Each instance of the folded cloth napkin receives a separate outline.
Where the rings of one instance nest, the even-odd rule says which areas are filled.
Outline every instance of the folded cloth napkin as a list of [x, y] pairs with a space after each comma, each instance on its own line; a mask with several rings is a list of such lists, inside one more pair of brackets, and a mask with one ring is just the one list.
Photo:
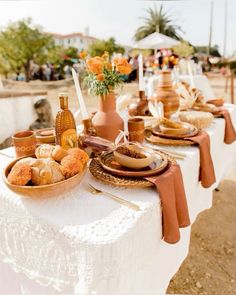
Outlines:
[[203, 187], [206, 188], [210, 187], [216, 181], [214, 167], [210, 151], [210, 139], [208, 134], [204, 131], [200, 131], [196, 136], [185, 138], [198, 144], [199, 145], [200, 153], [200, 167], [199, 180], [200, 180]]
[[[231, 117], [227, 109], [221, 107], [218, 111], [213, 114], [218, 115], [222, 115], [222, 116], [225, 120], [225, 132], [224, 141], [226, 144], [230, 144], [236, 140], [236, 132], [232, 123]], [[223, 105], [224, 101], [223, 99], [214, 99], [212, 100], [208, 100], [207, 103], [209, 103], [213, 104], [218, 107]]]
[[234, 142], [236, 139], [236, 132], [233, 125], [229, 111], [224, 108], [220, 108], [220, 110], [213, 114], [221, 115], [225, 120], [225, 130], [224, 141], [226, 144], [230, 144]]
[[214, 98], [216, 99], [211, 99], [206, 102], [206, 103], [215, 105], [217, 107], [222, 106], [224, 103], [224, 99], [222, 98]]
[[190, 221], [184, 187], [181, 171], [179, 165], [170, 163], [166, 170], [162, 174], [149, 177], [145, 177], [145, 179], [151, 182], [155, 185], [158, 192], [160, 196], [162, 208], [162, 215], [163, 223], [162, 221], [163, 233], [164, 241], [171, 244], [177, 243], [180, 239], [180, 235], [179, 228], [186, 227], [190, 225]]

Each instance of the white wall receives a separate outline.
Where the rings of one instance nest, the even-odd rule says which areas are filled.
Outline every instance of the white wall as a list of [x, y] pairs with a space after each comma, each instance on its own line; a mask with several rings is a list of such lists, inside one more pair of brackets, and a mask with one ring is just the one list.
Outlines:
[[46, 96], [34, 96], [36, 97], [29, 96], [24, 97], [18, 97], [4, 98], [0, 98], [0, 144], [7, 138], [11, 136], [15, 133], [19, 131], [28, 129], [30, 125], [37, 117], [34, 108], [34, 103], [38, 100]]

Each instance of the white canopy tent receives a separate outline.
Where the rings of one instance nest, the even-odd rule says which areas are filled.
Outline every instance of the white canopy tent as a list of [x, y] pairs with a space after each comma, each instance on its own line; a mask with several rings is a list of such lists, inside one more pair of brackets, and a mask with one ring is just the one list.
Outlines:
[[171, 48], [179, 44], [179, 41], [157, 32], [155, 32], [138, 41], [134, 44], [134, 48], [143, 49], [162, 49]]

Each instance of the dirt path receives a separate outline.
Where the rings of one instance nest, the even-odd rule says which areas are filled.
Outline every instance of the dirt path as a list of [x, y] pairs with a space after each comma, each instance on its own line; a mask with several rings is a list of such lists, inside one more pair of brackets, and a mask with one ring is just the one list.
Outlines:
[[170, 283], [168, 290], [168, 294], [191, 294], [230, 295], [236, 295], [236, 252], [235, 250], [236, 236], [236, 179], [233, 175], [234, 180], [224, 180], [219, 187], [220, 191], [214, 193], [214, 199], [212, 208], [201, 213], [195, 222], [192, 227], [190, 249], [189, 254], [179, 270]]

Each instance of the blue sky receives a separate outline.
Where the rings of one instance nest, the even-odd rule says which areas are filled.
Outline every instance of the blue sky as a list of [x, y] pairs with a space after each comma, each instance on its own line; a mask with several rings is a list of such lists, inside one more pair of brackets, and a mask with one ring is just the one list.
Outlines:
[[[0, 27], [6, 26], [11, 21], [15, 21], [27, 17], [33, 17], [34, 23], [42, 25], [45, 30], [50, 32], [61, 33], [83, 32], [87, 25], [90, 30], [90, 34], [96, 37], [103, 38], [114, 36], [119, 43], [127, 45], [131, 45], [133, 35], [136, 29], [143, 22], [138, 18], [145, 14], [145, 8], [152, 6], [156, 3], [157, 7], [161, 5], [158, 1], [134, 0], [48, 0], [6, 1], [0, 0]], [[181, 27], [185, 33], [183, 36], [195, 45], [207, 45], [209, 36], [210, 10], [210, 0], [185, 0], [187, 1], [169, 2], [162, 2], [165, 8]], [[224, 4], [225, 0], [214, 0], [214, 8], [213, 31], [212, 44], [218, 44], [223, 50], [224, 22]], [[227, 50], [228, 55], [236, 50], [236, 0], [228, 0], [228, 27]]]

